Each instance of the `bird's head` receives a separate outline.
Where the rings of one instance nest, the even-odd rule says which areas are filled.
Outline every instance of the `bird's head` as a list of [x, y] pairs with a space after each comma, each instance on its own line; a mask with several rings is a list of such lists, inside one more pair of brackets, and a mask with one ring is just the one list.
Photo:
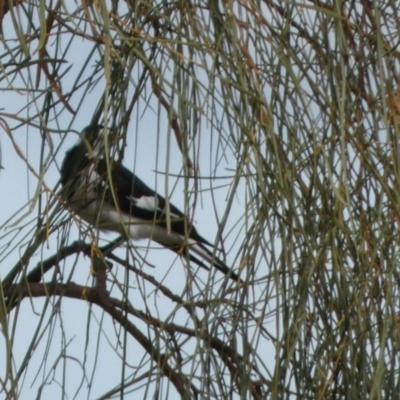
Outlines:
[[78, 144], [78, 146], [85, 148], [88, 158], [91, 159], [98, 157], [104, 150], [104, 137], [103, 139], [104, 126], [95, 124], [96, 125], [90, 125], [86, 127], [82, 130]]
[[89, 125], [83, 129], [79, 136], [78, 142], [66, 152], [61, 169], [61, 181], [64, 186], [75, 179], [76, 175], [81, 169], [84, 164], [87, 164], [88, 160], [99, 158], [104, 151], [103, 138], [103, 133], [104, 127], [99, 125]]

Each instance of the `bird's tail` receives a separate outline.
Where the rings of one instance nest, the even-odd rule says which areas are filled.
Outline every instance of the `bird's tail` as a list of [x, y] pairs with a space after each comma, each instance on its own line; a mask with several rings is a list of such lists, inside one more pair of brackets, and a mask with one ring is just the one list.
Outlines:
[[[221, 260], [202, 243], [192, 241], [188, 245], [188, 255], [190, 260], [206, 270], [210, 270], [209, 266], [213, 266], [221, 272], [236, 282], [241, 281], [238, 275]], [[184, 254], [184, 248], [172, 248], [170, 249], [180, 254]]]

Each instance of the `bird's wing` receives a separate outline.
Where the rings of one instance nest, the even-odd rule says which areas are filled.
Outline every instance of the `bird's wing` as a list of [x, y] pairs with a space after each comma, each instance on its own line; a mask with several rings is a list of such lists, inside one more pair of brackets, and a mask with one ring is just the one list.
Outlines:
[[[116, 163], [110, 166], [111, 170], [111, 179], [119, 209], [124, 213], [140, 219], [144, 221], [151, 222], [167, 229], [167, 208], [168, 206], [171, 232], [181, 235], [183, 237], [187, 236], [194, 241], [203, 243], [211, 246], [211, 244], [199, 235], [196, 230], [189, 222], [188, 218], [176, 207], [172, 204], [167, 205], [164, 197], [160, 195], [150, 188], [130, 171], [122, 165]], [[107, 165], [105, 160], [99, 160], [98, 165], [98, 172], [99, 176], [107, 176], [108, 170]]]

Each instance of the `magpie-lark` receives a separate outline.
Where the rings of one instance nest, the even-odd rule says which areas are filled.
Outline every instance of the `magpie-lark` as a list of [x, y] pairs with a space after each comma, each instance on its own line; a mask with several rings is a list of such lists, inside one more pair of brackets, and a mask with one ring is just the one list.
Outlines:
[[95, 228], [108, 231], [113, 231], [133, 240], [142, 239], [150, 239], [180, 254], [185, 254], [187, 248], [190, 260], [202, 267], [208, 269], [204, 261], [236, 281], [240, 278], [222, 261], [214, 255], [213, 250], [214, 246], [202, 237], [184, 214], [175, 205], [169, 204], [170, 232], [167, 227], [166, 201], [162, 196], [155, 192], [119, 162], [111, 160], [107, 163], [101, 137], [101, 127], [89, 127], [84, 129], [80, 141], [67, 152], [62, 164], [61, 171], [62, 195], [70, 209]]

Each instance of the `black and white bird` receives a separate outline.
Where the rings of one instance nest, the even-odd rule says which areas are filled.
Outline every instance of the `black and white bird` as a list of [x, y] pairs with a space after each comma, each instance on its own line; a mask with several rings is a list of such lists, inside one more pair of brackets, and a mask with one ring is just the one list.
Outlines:
[[[222, 261], [213, 254], [214, 246], [200, 235], [187, 217], [176, 207], [171, 204], [167, 205], [163, 197], [151, 189], [130, 171], [118, 162], [106, 160], [101, 137], [101, 126], [89, 127], [84, 129], [81, 139], [77, 144], [67, 151], [61, 169], [62, 197], [73, 212], [94, 227], [101, 230], [113, 231], [133, 240], [144, 239], [150, 239], [184, 256], [187, 248], [190, 260], [202, 267], [208, 269], [204, 261], [236, 281], [240, 278]], [[169, 231], [167, 225], [167, 207], [169, 215]]]

